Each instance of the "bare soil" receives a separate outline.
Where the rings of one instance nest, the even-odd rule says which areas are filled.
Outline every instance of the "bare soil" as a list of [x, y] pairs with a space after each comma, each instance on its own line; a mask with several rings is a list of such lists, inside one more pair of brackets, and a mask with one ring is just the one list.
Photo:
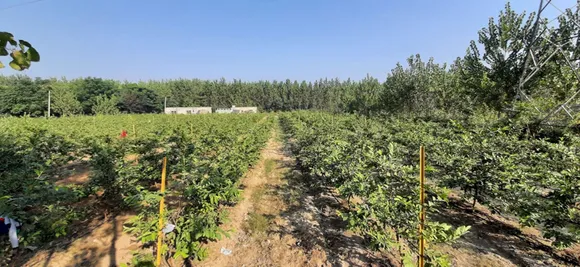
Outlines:
[[454, 266], [478, 267], [485, 266], [580, 266], [580, 245], [576, 245], [566, 249], [558, 250], [552, 247], [550, 241], [542, 237], [539, 229], [520, 226], [517, 222], [493, 213], [485, 207], [477, 204], [475, 210], [471, 210], [470, 204], [457, 197], [452, 197], [448, 206], [437, 220], [446, 222], [456, 226], [463, 225], [471, 225], [470, 231], [451, 246], [444, 246], [440, 249], [449, 254], [453, 260]]
[[60, 175], [57, 177], [56, 185], [81, 185], [85, 184], [89, 182], [89, 177], [90, 167], [87, 161], [79, 161], [77, 162], [73, 162], [64, 167], [59, 171]]
[[77, 266], [98, 266], [102, 267], [117, 266], [121, 263], [126, 263], [130, 261], [132, 257], [132, 251], [140, 251], [140, 245], [133, 237], [128, 234], [123, 232], [123, 224], [133, 215], [129, 214], [124, 214], [108, 218], [104, 218], [90, 222], [85, 225], [85, 231], [78, 233], [76, 238], [72, 237], [66, 240], [57, 240], [45, 248], [41, 249], [32, 256], [21, 263], [14, 263], [13, 266], [41, 266], [45, 267], [52, 266], [56, 267]]

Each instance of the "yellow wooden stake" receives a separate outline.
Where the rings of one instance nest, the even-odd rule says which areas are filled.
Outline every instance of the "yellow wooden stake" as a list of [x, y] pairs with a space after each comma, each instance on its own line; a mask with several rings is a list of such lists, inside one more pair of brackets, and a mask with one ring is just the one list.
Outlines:
[[[163, 224], [164, 210], [164, 197], [163, 195], [160, 201], [159, 218], [159, 229], [158, 234], [157, 249], [156, 266], [160, 266], [161, 262], [161, 258], [162, 252], [161, 254], [163, 239], [163, 235], [162, 230], [164, 226]], [[165, 156], [163, 159], [163, 164], [161, 182], [161, 191], [162, 195], [165, 191], [166, 175], [166, 170], [167, 160]]]
[[424, 267], [425, 263], [424, 261], [425, 255], [424, 256], [425, 242], [423, 232], [425, 225], [425, 208], [424, 204], [425, 200], [425, 190], [424, 186], [425, 182], [425, 151], [423, 146], [420, 147], [420, 207], [421, 205], [419, 217], [420, 221], [419, 226], [419, 254], [418, 267]]

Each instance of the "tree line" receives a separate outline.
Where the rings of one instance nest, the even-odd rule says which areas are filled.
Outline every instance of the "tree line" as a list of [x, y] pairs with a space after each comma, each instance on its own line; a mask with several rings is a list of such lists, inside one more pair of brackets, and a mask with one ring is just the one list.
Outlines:
[[[210, 106], [214, 108], [235, 106], [256, 106], [263, 111], [285, 111], [305, 109], [358, 113], [369, 115], [379, 113], [429, 113], [435, 110], [466, 113], [482, 108], [503, 113], [518, 98], [517, 86], [526, 64], [526, 46], [540, 34], [533, 30], [535, 14], [516, 13], [508, 3], [496, 18], [490, 18], [488, 25], [480, 30], [478, 40], [470, 42], [465, 55], [456, 59], [452, 64], [437, 64], [432, 57], [426, 61], [419, 55], [411, 55], [405, 64], [398, 63], [387, 75], [384, 83], [369, 75], [361, 80], [322, 79], [315, 81], [258, 81], [181, 79], [154, 81], [124, 82], [93, 77], [73, 79], [34, 79], [21, 75], [0, 77], [0, 114], [20, 116], [26, 114], [33, 116], [44, 116], [47, 109], [47, 94], [51, 90], [53, 113], [59, 116], [82, 114], [151, 113], [162, 112], [165, 97], [169, 106]], [[566, 65], [564, 55], [556, 54], [522, 89], [540, 103], [556, 103], [572, 95], [578, 83], [574, 74]], [[567, 40], [562, 48], [574, 63], [580, 60], [579, 41], [580, 27], [573, 21], [578, 21], [578, 12], [568, 9], [546, 33], [552, 42]], [[554, 51], [547, 41], [537, 43], [540, 48], [538, 58], [546, 57]]]

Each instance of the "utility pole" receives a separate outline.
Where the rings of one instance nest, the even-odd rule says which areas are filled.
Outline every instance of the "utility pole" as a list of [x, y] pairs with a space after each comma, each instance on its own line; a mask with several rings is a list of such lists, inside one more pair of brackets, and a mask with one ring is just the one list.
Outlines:
[[48, 118], [50, 118], [51, 114], [51, 92], [49, 89], [48, 96]]
[[167, 97], [165, 97], [164, 104], [164, 111], [165, 113], [165, 109], [167, 108]]

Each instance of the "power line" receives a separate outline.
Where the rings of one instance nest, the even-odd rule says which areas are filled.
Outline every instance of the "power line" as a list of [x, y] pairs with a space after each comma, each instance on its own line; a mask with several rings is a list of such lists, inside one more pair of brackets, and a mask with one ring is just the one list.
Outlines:
[[43, 1], [46, 1], [44, 0], [32, 0], [34, 1], [22, 2], [24, 3], [15, 4], [8, 6], [0, 8], [0, 11], [9, 9], [22, 6], [31, 4]]

